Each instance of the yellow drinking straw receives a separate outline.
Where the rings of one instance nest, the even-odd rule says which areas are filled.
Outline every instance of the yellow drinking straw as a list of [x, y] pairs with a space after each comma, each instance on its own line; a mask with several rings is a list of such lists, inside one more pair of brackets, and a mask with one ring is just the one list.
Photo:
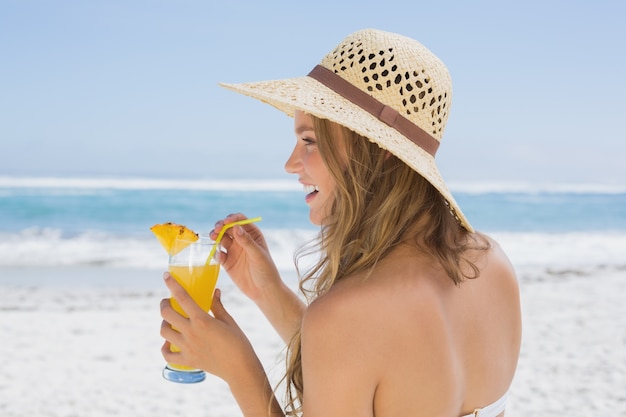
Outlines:
[[254, 217], [256, 218], [251, 218], [233, 222], [224, 225], [218, 235], [207, 259], [206, 264], [208, 265], [213, 257], [220, 242], [226, 230], [234, 226], [239, 225], [244, 225], [260, 221], [263, 219], [260, 217]]

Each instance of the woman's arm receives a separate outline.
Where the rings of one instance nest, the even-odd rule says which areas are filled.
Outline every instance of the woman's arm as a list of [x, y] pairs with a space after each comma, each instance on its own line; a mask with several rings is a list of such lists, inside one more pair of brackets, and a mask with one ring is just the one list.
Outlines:
[[377, 354], [372, 350], [375, 340], [369, 336], [378, 332], [362, 320], [363, 314], [342, 306], [343, 302], [340, 298], [323, 296], [312, 303], [303, 317], [301, 346], [302, 372], [304, 382], [303, 414], [308, 417], [337, 416], [373, 417], [374, 398], [379, 378], [380, 361], [385, 357]]
[[[223, 250], [217, 255], [217, 259], [234, 282], [244, 294], [254, 301], [284, 341], [288, 343], [300, 323], [305, 306], [302, 300], [292, 291], [283, 282], [272, 258], [262, 232], [256, 225], [251, 224], [244, 226], [236, 226], [223, 237], [221, 244]], [[211, 233], [211, 237], [215, 238], [223, 225], [246, 218], [241, 213], [229, 216], [222, 221], [217, 222], [215, 228]]]

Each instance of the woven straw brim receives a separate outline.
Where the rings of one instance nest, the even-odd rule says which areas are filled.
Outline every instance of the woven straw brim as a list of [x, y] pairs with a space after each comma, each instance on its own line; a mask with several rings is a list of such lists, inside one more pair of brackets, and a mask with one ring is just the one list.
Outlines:
[[221, 83], [221, 87], [255, 98], [276, 108], [292, 117], [297, 110], [343, 125], [377, 144], [382, 148], [389, 151], [408, 165], [430, 182], [448, 202], [452, 213], [466, 230], [474, 231], [444, 182], [432, 156], [394, 129], [311, 77], [298, 77], [288, 79], [236, 84]]

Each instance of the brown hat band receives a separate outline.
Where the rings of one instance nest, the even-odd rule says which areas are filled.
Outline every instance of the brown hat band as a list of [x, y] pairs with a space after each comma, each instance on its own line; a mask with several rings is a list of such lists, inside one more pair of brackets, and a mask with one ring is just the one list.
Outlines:
[[316, 80], [351, 102], [377, 118], [402, 134], [425, 151], [434, 157], [439, 146], [439, 142], [419, 127], [404, 117], [397, 111], [391, 107], [384, 104], [368, 94], [353, 85], [330, 70], [318, 64], [308, 75], [310, 77]]

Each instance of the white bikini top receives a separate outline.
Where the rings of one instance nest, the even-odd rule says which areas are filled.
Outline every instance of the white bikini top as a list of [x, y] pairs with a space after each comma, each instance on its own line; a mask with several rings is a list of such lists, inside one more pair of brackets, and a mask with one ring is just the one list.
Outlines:
[[462, 417], [496, 417], [504, 411], [505, 409], [508, 396], [508, 391], [500, 399], [489, 405], [485, 407], [475, 409], [473, 413]]

